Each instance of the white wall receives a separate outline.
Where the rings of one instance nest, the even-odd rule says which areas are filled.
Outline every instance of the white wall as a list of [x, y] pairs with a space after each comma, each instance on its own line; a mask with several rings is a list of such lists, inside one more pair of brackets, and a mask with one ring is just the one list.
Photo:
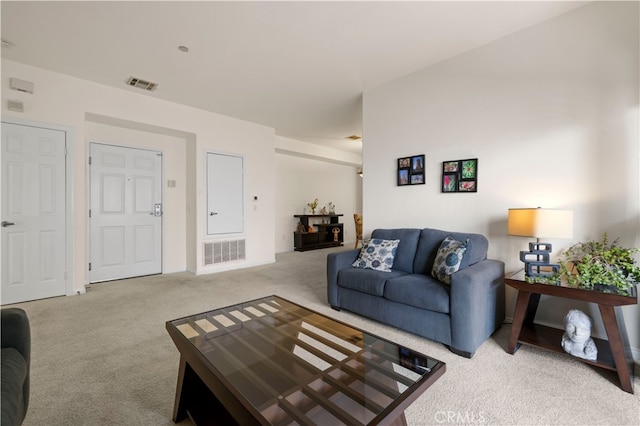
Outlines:
[[352, 213], [362, 212], [362, 178], [356, 174], [361, 161], [360, 156], [326, 149], [321, 150], [315, 145], [276, 136], [276, 180], [275, 235], [276, 253], [293, 251], [293, 236], [298, 220], [292, 216], [296, 214], [303, 214], [307, 204], [317, 198], [319, 199], [318, 211], [330, 201], [336, 206], [336, 212], [345, 215], [339, 220], [345, 225], [343, 238], [346, 246], [353, 245], [355, 241], [355, 227]]
[[[599, 237], [605, 230], [612, 237], [620, 237], [622, 245], [640, 247], [639, 103], [638, 2], [594, 3], [365, 93], [364, 98], [364, 197], [365, 234], [378, 227], [426, 227], [483, 233], [490, 239], [489, 257], [505, 261], [508, 273], [522, 268], [517, 252], [527, 249], [527, 238], [507, 237], [507, 209], [511, 207], [538, 207], [572, 209], [575, 216], [573, 240], [552, 240], [555, 254], [577, 241]], [[478, 193], [440, 193], [442, 161], [479, 158]], [[417, 154], [426, 154], [426, 185], [396, 187], [396, 158]], [[542, 299], [536, 320], [560, 327], [564, 314], [574, 303], [558, 299]], [[640, 308], [632, 306], [623, 308], [631, 345], [638, 351], [640, 347]], [[507, 313], [512, 316], [515, 294], [509, 287]], [[597, 319], [599, 314], [595, 306], [579, 305], [583, 309]], [[603, 335], [602, 323], [597, 320], [595, 334]]]
[[[183, 140], [187, 147], [176, 150], [186, 158], [186, 178], [178, 177], [179, 181], [186, 180], [186, 206], [180, 206], [180, 200], [173, 200], [178, 211], [166, 212], [182, 222], [166, 232], [173, 239], [180, 228], [186, 230], [186, 242], [183, 236], [174, 241], [165, 239], [165, 248], [175, 243], [175, 250], [186, 246], [186, 254], [166, 265], [172, 270], [185, 269], [198, 273], [207, 273], [273, 262], [275, 258], [273, 225], [274, 221], [274, 129], [174, 103], [158, 100], [132, 88], [117, 89], [2, 59], [2, 116], [37, 122], [70, 127], [74, 133], [73, 152], [73, 203], [74, 231], [73, 238], [75, 269], [72, 273], [74, 290], [83, 290], [87, 280], [87, 211], [86, 160], [89, 137], [114, 138], [127, 137], [131, 133], [124, 129], [115, 131], [95, 124], [97, 116], [102, 124], [162, 134]], [[260, 201], [255, 207], [247, 210], [245, 231], [247, 260], [240, 262], [232, 262], [204, 268], [202, 264], [202, 244], [205, 238], [204, 153], [208, 150], [236, 153], [245, 156], [246, 205], [251, 207], [250, 196], [258, 195]], [[9, 90], [8, 78], [17, 78], [33, 82], [35, 86], [35, 95]], [[24, 113], [10, 112], [6, 108], [8, 98], [24, 102]], [[162, 147], [166, 142], [159, 142], [148, 145]], [[177, 177], [181, 175], [180, 166], [176, 166]]]

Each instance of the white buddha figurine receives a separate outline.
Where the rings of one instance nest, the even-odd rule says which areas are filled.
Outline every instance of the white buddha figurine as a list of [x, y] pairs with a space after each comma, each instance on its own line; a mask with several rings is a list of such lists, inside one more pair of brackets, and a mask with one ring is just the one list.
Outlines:
[[590, 317], [580, 310], [571, 309], [564, 318], [565, 332], [562, 337], [562, 346], [566, 353], [588, 360], [597, 360], [597, 348], [591, 336], [591, 331], [592, 323]]

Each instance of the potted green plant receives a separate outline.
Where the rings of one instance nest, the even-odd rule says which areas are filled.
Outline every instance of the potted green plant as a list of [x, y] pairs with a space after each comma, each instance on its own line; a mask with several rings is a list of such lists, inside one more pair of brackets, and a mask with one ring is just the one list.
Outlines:
[[569, 285], [582, 288], [593, 289], [625, 295], [632, 295], [638, 282], [640, 282], [640, 268], [636, 264], [633, 254], [638, 252], [638, 248], [624, 248], [619, 245], [619, 237], [610, 243], [606, 232], [600, 241], [595, 241], [580, 242], [572, 246], [561, 255], [560, 266], [560, 276], [565, 277]]

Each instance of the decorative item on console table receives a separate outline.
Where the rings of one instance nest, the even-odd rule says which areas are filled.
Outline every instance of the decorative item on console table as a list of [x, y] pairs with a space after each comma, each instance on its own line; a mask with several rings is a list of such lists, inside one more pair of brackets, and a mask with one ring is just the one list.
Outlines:
[[298, 222], [296, 232], [301, 233], [305, 233], [308, 231], [302, 222]]
[[591, 337], [592, 321], [588, 315], [577, 309], [571, 309], [567, 314], [564, 319], [565, 332], [562, 337], [561, 341], [561, 345], [565, 352], [571, 355], [586, 359], [593, 361], [597, 360], [597, 347], [594, 341]]
[[307, 205], [310, 209], [311, 207], [312, 215], [314, 215], [316, 214], [316, 209], [318, 205], [319, 201], [318, 198], [315, 198], [313, 202], [307, 203]]
[[606, 232], [600, 241], [590, 241], [577, 243], [565, 251], [562, 256], [560, 278], [565, 277], [570, 286], [633, 296], [637, 291], [636, 287], [640, 279], [640, 268], [636, 264], [633, 254], [638, 252], [639, 248], [624, 248], [619, 245], [619, 237], [610, 243]]
[[550, 209], [536, 207], [538, 208], [512, 208], [508, 210], [508, 235], [515, 236], [534, 237], [537, 241], [529, 243], [529, 251], [520, 251], [520, 260], [524, 263], [527, 282], [537, 282], [550, 283], [557, 282], [560, 265], [550, 263], [550, 254], [553, 246], [549, 243], [540, 241], [541, 238], [573, 238], [573, 211]]

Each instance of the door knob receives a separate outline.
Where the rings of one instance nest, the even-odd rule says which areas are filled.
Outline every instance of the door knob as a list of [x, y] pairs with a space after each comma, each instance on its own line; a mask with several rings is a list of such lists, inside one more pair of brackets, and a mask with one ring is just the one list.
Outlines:
[[6, 227], [15, 225], [15, 223], [6, 221], [2, 221], [0, 225], [3, 227]]
[[218, 215], [218, 213], [216, 212], [210, 212], [210, 216]]

